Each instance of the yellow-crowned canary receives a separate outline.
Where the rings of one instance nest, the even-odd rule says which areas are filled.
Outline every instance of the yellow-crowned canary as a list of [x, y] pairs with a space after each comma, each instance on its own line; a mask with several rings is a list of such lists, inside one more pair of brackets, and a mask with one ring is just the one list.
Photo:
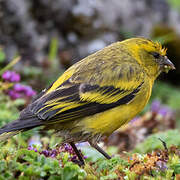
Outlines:
[[79, 142], [87, 141], [107, 158], [110, 159], [110, 156], [101, 149], [96, 143], [105, 135], [107, 136], [136, 116], [144, 107], [147, 103], [150, 97], [154, 81], [161, 72], [168, 72], [168, 70], [175, 68], [171, 61], [166, 57], [166, 49], [162, 48], [161, 44], [144, 38], [132, 38], [123, 41], [114, 43], [95, 53], [83, 59], [72, 66], [68, 69], [48, 88], [42, 91], [33, 102], [26, 107], [20, 114], [19, 119], [8, 124], [0, 129], [0, 140], [3, 140], [20, 132], [25, 131], [42, 125], [46, 129], [54, 129], [58, 136], [62, 137], [64, 142], [70, 143], [77, 154], [82, 164], [85, 164], [74, 143]]

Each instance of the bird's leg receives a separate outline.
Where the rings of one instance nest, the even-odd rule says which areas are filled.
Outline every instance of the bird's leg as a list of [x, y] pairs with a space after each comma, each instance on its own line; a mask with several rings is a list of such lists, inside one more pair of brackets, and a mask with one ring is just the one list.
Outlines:
[[71, 142], [68, 144], [70, 144], [77, 156], [78, 156], [79, 160], [77, 163], [81, 166], [85, 164], [83, 159], [79, 151], [74, 143], [75, 142]]
[[98, 151], [105, 157], [108, 159], [111, 159], [111, 155], [110, 157], [102, 148], [100, 148], [97, 144], [89, 142], [92, 147], [93, 147]]

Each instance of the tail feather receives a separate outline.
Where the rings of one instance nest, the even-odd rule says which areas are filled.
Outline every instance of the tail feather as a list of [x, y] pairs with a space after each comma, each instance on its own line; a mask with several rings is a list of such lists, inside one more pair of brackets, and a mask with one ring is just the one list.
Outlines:
[[32, 128], [37, 127], [43, 125], [43, 124], [42, 120], [41, 120], [37, 118], [36, 119], [34, 118], [29, 118], [31, 119], [27, 119], [25, 120], [19, 119], [10, 123], [9, 123], [3, 127], [1, 128], [0, 129], [0, 141], [3, 141], [23, 131], [26, 131], [32, 129]]

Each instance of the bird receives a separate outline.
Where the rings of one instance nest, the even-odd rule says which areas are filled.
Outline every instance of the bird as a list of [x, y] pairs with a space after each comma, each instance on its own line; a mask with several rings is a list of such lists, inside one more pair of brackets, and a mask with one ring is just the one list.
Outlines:
[[93, 147], [108, 159], [112, 158], [97, 144], [104, 136], [108, 136], [135, 117], [140, 112], [141, 112], [149, 100], [154, 82], [160, 73], [175, 69], [174, 64], [167, 58], [166, 53], [167, 49], [162, 47], [161, 43], [142, 37], [136, 37], [116, 42], [88, 56], [74, 64], [68, 69], [49, 87], [38, 94], [35, 98], [25, 109], [21, 111], [18, 119], [9, 123], [0, 129], [0, 141], [4, 141], [14, 135], [40, 126], [45, 130], [54, 130], [55, 135], [62, 137], [63, 141], [70, 144], [79, 158], [79, 164], [84, 165], [84, 160], [76, 146], [75, 143], [87, 141]]

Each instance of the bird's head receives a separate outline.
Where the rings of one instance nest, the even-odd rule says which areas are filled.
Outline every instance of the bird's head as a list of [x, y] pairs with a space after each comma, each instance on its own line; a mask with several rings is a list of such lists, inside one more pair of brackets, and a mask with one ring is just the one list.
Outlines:
[[162, 46], [160, 43], [151, 41], [151, 40], [143, 38], [134, 38], [127, 40], [127, 42], [132, 52], [139, 64], [141, 64], [145, 69], [148, 73], [150, 75], [156, 77], [158, 76], [160, 72], [166, 72], [166, 73], [170, 70], [175, 68], [174, 64], [170, 61], [166, 55], [166, 53], [167, 49], [162, 47]]

